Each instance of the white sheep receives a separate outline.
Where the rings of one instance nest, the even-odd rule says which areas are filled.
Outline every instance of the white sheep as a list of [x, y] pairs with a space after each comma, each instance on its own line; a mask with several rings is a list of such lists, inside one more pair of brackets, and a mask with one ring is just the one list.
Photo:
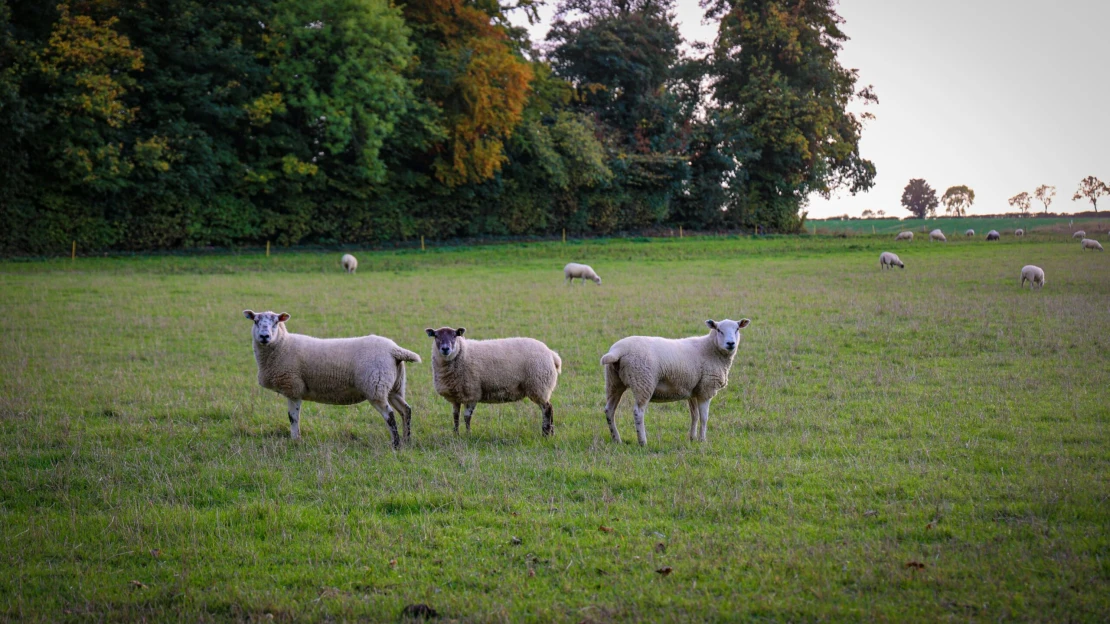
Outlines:
[[460, 405], [467, 406], [464, 415], [467, 432], [470, 432], [471, 418], [477, 403], [508, 403], [528, 398], [542, 409], [542, 433], [546, 436], [553, 434], [553, 410], [550, 400], [562, 368], [561, 357], [539, 340], [521, 337], [487, 340], [471, 340], [464, 338], [465, 328], [452, 329], [444, 327], [437, 330], [426, 329], [427, 336], [434, 338], [432, 368], [435, 391], [453, 405], [454, 431], [458, 433]]
[[1079, 238], [1081, 239], [1086, 237], [1086, 232], [1083, 230], [1078, 230], [1080, 231], [1076, 231], [1073, 235], [1073, 238]]
[[583, 286], [587, 280], [590, 280], [601, 286], [602, 280], [590, 266], [576, 263], [568, 263], [564, 268], [565, 283], [569, 284], [573, 282], [573, 279], [578, 278], [582, 279]]
[[898, 234], [895, 239], [897, 241], [903, 240], [912, 241], [914, 236], [914, 232], [905, 231]]
[[1082, 249], [1088, 249], [1100, 251], [1103, 251], [1103, 247], [1101, 245], [1097, 240], [1084, 238], [1081, 242]]
[[938, 228], [933, 230], [929, 235], [931, 240], [935, 241], [946, 242], [946, 238], [942, 231]]
[[1015, 236], [1020, 237], [1024, 237], [1025, 233], [1023, 229], [1020, 228], [1015, 230]]
[[967, 231], [966, 229], [965, 236], [968, 237], [974, 237], [976, 232], [972, 229], [968, 229]]
[[996, 230], [992, 230], [987, 233], [986, 240], [989, 241], [993, 241], [1000, 240], [1000, 234]]
[[341, 266], [345, 269], [347, 273], [353, 273], [357, 270], [358, 262], [354, 256], [350, 254], [344, 254], [341, 259]]
[[904, 264], [895, 253], [887, 252], [882, 252], [880, 256], [880, 265], [881, 269], [892, 268], [896, 265], [904, 270]]
[[258, 368], [258, 384], [287, 398], [292, 439], [300, 438], [299, 423], [302, 400], [334, 405], [351, 405], [367, 401], [380, 412], [391, 432], [393, 448], [399, 448], [400, 442], [393, 410], [400, 412], [403, 421], [405, 441], [410, 438], [411, 407], [405, 401], [405, 362], [421, 362], [421, 358], [415, 353], [402, 348], [389, 338], [373, 335], [353, 338], [323, 339], [288, 332], [285, 326], [289, 314], [244, 310], [244, 316], [253, 321], [253, 347]]
[[706, 441], [709, 403], [728, 382], [728, 374], [738, 347], [741, 329], [749, 325], [750, 320], [746, 318], [739, 321], [725, 320], [718, 322], [706, 320], [710, 334], [680, 339], [640, 336], [626, 337], [613, 344], [601, 360], [605, 370], [607, 400], [605, 412], [612, 439], [616, 443], [622, 442], [615, 423], [616, 412], [625, 391], [631, 389], [635, 402], [633, 412], [638, 441], [641, 446], [646, 444], [645, 410], [649, 402], [687, 401], [691, 419], [689, 439]]
[[1042, 268], [1032, 265], [1025, 265], [1021, 271], [1021, 280], [1020, 284], [1022, 288], [1028, 279], [1032, 291], [1034, 284], [1039, 284], [1040, 288], [1043, 288], [1045, 284], [1045, 275]]

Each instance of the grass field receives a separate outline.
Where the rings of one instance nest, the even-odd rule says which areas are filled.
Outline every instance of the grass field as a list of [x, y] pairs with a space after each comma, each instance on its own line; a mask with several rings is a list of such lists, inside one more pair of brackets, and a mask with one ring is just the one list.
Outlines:
[[[1082, 251], [1068, 234], [1036, 233], [1022, 240], [893, 243], [888, 236], [599, 241], [361, 254], [358, 274], [342, 274], [336, 253], [0, 262], [0, 581], [0, 620], [344, 620], [397, 621], [403, 605], [427, 602], [446, 619], [500, 622], [927, 620], [1106, 621], [1110, 607], [1110, 255]], [[326, 337], [380, 333], [426, 357], [409, 368], [408, 399], [413, 407], [414, 443], [395, 452], [381, 418], [368, 407], [304, 406], [301, 442], [290, 442], [283, 398], [258, 387], [245, 308], [290, 312], [289, 330]], [[600, 357], [614, 340], [633, 333], [677, 337], [705, 333], [704, 319], [751, 318], [726, 387], [711, 405], [708, 443], [689, 443], [686, 404], [653, 404], [647, 412], [648, 446], [636, 446], [627, 398], [618, 417], [625, 445], [608, 442]], [[565, 367], [555, 394], [555, 436], [541, 438], [539, 410], [529, 403], [478, 407], [471, 436], [452, 434], [450, 406], [432, 391], [426, 326], [465, 325], [471, 338], [532, 335], [560, 352]], [[605, 285], [563, 287], [561, 268], [568, 259], [592, 263]], [[1019, 268], [1029, 262], [1045, 268], [1048, 285], [1040, 292], [1018, 289]], [[898, 251], [908, 268], [880, 273], [877, 258], [882, 250]]]
[[1019, 228], [1029, 231], [1038, 231], [1055, 234], [1070, 234], [1082, 228], [1090, 235], [1098, 234], [1100, 239], [1105, 240], [1105, 234], [1110, 227], [1110, 218], [1069, 217], [1003, 218], [970, 216], [961, 218], [921, 219], [883, 219], [827, 220], [807, 222], [806, 230], [810, 232], [816, 227], [818, 233], [832, 234], [840, 232], [849, 232], [861, 234], [887, 234], [907, 230], [921, 233], [940, 228], [948, 237], [961, 236], [968, 229], [974, 229], [980, 238], [993, 228], [1006, 236]]

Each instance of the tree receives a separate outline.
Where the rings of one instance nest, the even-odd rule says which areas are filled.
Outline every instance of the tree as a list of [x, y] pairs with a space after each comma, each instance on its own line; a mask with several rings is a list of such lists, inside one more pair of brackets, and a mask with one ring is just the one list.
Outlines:
[[1027, 192], [1022, 192], [1008, 199], [1009, 206], [1018, 208], [1022, 215], [1026, 214], [1030, 208], [1031, 198], [1030, 194]]
[[875, 215], [874, 211], [870, 209], [866, 209], [862, 211], [861, 216], [862, 218], [867, 219], [873, 218]]
[[1087, 198], [1091, 203], [1097, 214], [1097, 201], [1101, 196], [1110, 195], [1110, 186], [1104, 183], [1094, 176], [1088, 176], [1081, 181], [1072, 201], [1077, 201], [1083, 198]]
[[1042, 202], [1045, 208], [1045, 214], [1048, 214], [1048, 209], [1054, 199], [1056, 192], [1056, 187], [1049, 185], [1041, 185], [1035, 189], [1034, 194], [1035, 197]]
[[940, 201], [946, 206], [946, 213], [956, 217], [966, 216], [966, 211], [973, 204], [975, 197], [974, 191], [965, 185], [949, 187], [945, 192]]
[[904, 189], [901, 200], [903, 206], [918, 218], [924, 219], [935, 215], [935, 211], [938, 205], [938, 201], [935, 190], [923, 179], [911, 179]]
[[841, 66], [837, 56], [848, 37], [840, 28], [844, 20], [835, 12], [835, 0], [706, 0], [707, 18], [720, 18], [719, 32], [713, 47], [710, 75], [715, 106], [721, 114], [735, 119], [750, 135], [746, 148], [755, 151], [755, 157], [742, 161], [747, 180], [736, 192], [736, 204], [748, 214], [747, 222], [781, 230], [798, 228], [798, 212], [812, 192], [827, 197], [835, 190], [845, 188], [852, 194], [872, 188], [875, 176], [875, 164], [860, 155], [859, 141], [868, 112], [858, 116], [846, 110], [851, 102], [874, 103], [878, 101], [871, 87], [857, 89], [858, 71]]
[[884, 218], [886, 213], [885, 214], [885, 210], [881, 210], [881, 209], [877, 211], [876, 214], [879, 218]]

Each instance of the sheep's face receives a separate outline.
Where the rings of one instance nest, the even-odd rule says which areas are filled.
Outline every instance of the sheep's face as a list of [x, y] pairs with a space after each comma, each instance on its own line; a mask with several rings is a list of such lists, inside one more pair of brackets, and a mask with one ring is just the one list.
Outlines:
[[602, 279], [599, 277], [595, 277], [591, 280], [594, 281], [597, 285], [601, 285], [602, 283]]
[[446, 327], [435, 330], [429, 328], [425, 330], [428, 336], [434, 338], [434, 353], [440, 354], [445, 360], [450, 361], [454, 359], [459, 354], [460, 342], [456, 339], [465, 333], [465, 328], [452, 329]]
[[747, 326], [751, 321], [745, 318], [739, 321], [725, 320], [718, 322], [711, 320], [707, 320], [706, 324], [711, 330], [718, 349], [729, 354], [734, 354], [739, 343], [740, 335], [739, 330]]
[[289, 319], [290, 315], [286, 313], [274, 313], [269, 311], [265, 312], [256, 313], [250, 310], [244, 310], [244, 316], [248, 319], [252, 320], [254, 324], [252, 334], [255, 342], [262, 345], [268, 345], [285, 329], [279, 325]]

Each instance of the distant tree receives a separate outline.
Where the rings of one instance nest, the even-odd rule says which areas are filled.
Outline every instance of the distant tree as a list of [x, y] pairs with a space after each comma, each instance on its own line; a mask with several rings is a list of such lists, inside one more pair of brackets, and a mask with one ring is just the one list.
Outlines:
[[867, 218], [865, 219], [873, 218], [875, 215], [874, 211], [869, 209], [864, 209], [861, 214], [862, 218]]
[[881, 218], [885, 217], [885, 211], [880, 209], [880, 210], [877, 211], [876, 214], [879, 218]]
[[1031, 195], [1027, 192], [1022, 192], [1008, 199], [1009, 206], [1017, 207], [1024, 216], [1029, 210], [1031, 201]]
[[1093, 176], [1088, 176], [1080, 182], [1078, 189], [1073, 197], [1073, 201], [1077, 201], [1083, 198], [1087, 199], [1091, 202], [1095, 212], [1097, 213], [1097, 202], [1100, 196], [1110, 195], [1110, 186]]
[[1037, 199], [1042, 202], [1045, 208], [1046, 215], [1050, 206], [1056, 194], [1056, 187], [1049, 185], [1041, 185], [1035, 189], [1034, 194]]
[[946, 207], [946, 213], [957, 217], [966, 216], [967, 209], [973, 204], [975, 197], [974, 191], [965, 185], [949, 187], [940, 200]]
[[918, 218], [927, 218], [935, 215], [935, 211], [938, 205], [938, 201], [935, 190], [923, 179], [911, 179], [904, 189], [901, 201], [903, 206]]

